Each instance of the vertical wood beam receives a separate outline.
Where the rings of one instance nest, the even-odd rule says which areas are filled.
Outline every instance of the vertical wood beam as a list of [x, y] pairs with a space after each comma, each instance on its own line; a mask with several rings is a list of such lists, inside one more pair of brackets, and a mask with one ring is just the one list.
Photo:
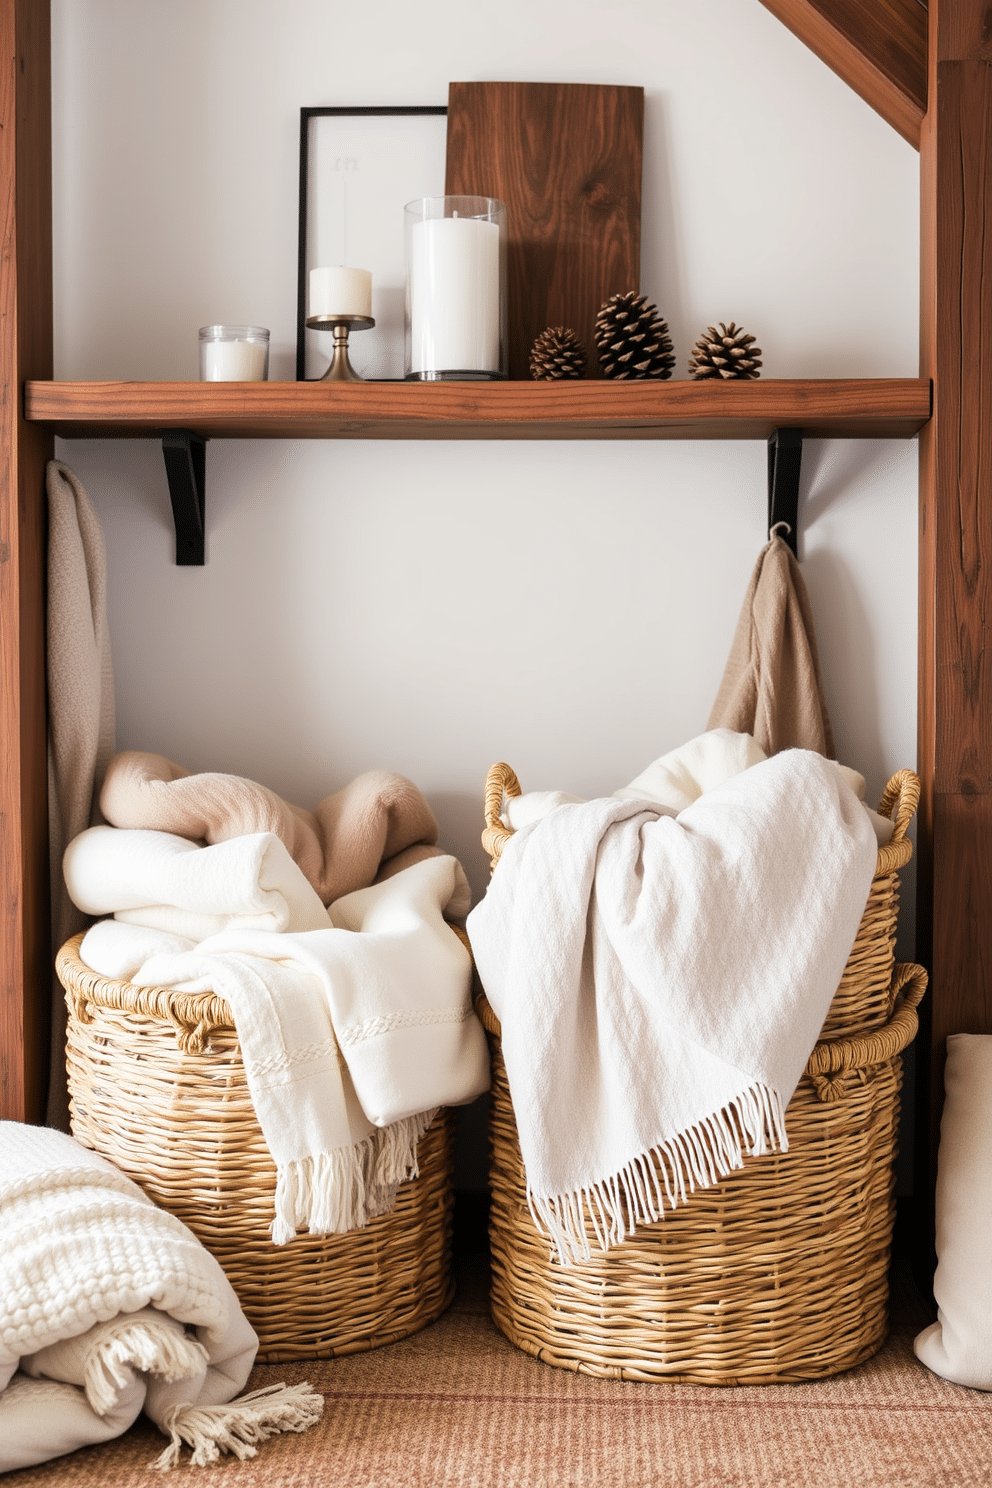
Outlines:
[[0, 190], [2, 194], [2, 245], [0, 249], [0, 729], [0, 1119], [43, 1120], [47, 1078], [51, 983], [49, 940], [46, 714], [44, 623], [45, 529], [44, 468], [54, 446], [51, 433], [23, 421], [22, 392], [25, 379], [52, 377], [52, 269], [50, 21], [48, 0], [0, 0]]
[[[921, 1126], [918, 1140], [917, 1194], [933, 1196], [946, 1038], [953, 1032], [992, 1033], [992, 656], [992, 14], [986, 0], [930, 0], [928, 107], [921, 134], [921, 372], [934, 380], [934, 415], [920, 437], [919, 768], [924, 785], [919, 828], [920, 862], [918, 915], [919, 955], [931, 968], [930, 1045], [920, 1061]], [[929, 1243], [933, 1214], [920, 1216]]]

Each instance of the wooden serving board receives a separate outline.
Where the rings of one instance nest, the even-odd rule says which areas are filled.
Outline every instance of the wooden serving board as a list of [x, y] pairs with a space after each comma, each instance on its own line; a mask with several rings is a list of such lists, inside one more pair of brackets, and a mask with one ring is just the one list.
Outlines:
[[445, 194], [490, 196], [502, 200], [507, 206], [508, 271], [509, 377], [529, 379], [528, 357], [536, 336], [549, 325], [572, 328], [589, 352], [589, 376], [600, 376], [592, 335], [596, 315], [603, 301], [614, 293], [639, 288], [642, 155], [644, 92], [640, 87], [563, 84], [477, 82], [449, 84]]

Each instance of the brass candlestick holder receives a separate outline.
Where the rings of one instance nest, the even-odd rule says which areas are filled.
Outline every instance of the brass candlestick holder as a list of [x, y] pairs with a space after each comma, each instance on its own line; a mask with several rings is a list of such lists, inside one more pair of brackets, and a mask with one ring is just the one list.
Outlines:
[[373, 317], [358, 315], [328, 315], [310, 316], [306, 321], [307, 328], [324, 331], [333, 330], [334, 344], [332, 359], [328, 368], [319, 380], [351, 382], [364, 380], [353, 370], [348, 353], [349, 334], [353, 330], [366, 330], [376, 325]]

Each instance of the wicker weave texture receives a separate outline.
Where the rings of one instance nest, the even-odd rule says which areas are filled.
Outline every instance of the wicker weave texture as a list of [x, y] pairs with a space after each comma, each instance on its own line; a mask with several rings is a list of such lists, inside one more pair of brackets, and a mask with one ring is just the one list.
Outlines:
[[[491, 1128], [493, 1318], [512, 1343], [551, 1364], [600, 1376], [644, 1380], [670, 1379], [710, 1385], [781, 1383], [826, 1377], [852, 1367], [877, 1352], [887, 1332], [888, 1270], [894, 1209], [894, 1173], [902, 1051], [916, 1034], [916, 1007], [926, 988], [926, 973], [917, 966], [892, 966], [899, 869], [912, 852], [904, 836], [919, 794], [916, 776], [905, 770], [891, 781], [881, 808], [897, 822], [893, 843], [881, 851], [865, 916], [817, 1048], [786, 1112], [789, 1152], [746, 1160], [744, 1167], [651, 1224], [639, 1225], [625, 1243], [603, 1255], [588, 1224], [592, 1260], [562, 1268], [531, 1219], [514, 1115], [501, 1051], [499, 1022], [482, 996], [477, 1004], [490, 1038], [493, 1066]], [[517, 794], [520, 788], [510, 768], [501, 764], [487, 781], [485, 845], [496, 860], [510, 834], [498, 823], [504, 793]]]
[[179, 994], [103, 979], [78, 960], [79, 936], [60, 951], [56, 965], [69, 1002], [67, 1055], [72, 1128], [75, 1138], [111, 1159], [157, 1203], [181, 1219], [219, 1260], [260, 1340], [258, 1361], [274, 1363], [355, 1353], [399, 1340], [436, 1320], [453, 1296], [450, 1264], [453, 1153], [452, 1124], [447, 1112], [440, 1113], [418, 1146], [419, 1176], [401, 1186], [395, 1209], [357, 1231], [326, 1237], [303, 1235], [278, 1248], [269, 1237], [276, 1172], [254, 1113], [229, 1007], [213, 994]]

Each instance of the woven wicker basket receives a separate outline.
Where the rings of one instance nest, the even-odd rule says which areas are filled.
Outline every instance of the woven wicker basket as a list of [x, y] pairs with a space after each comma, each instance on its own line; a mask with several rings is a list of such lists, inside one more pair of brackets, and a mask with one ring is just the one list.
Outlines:
[[55, 962], [69, 1008], [67, 1054], [72, 1130], [78, 1141], [110, 1158], [155, 1202], [179, 1217], [219, 1260], [260, 1340], [259, 1363], [321, 1358], [356, 1353], [396, 1341], [435, 1321], [454, 1296], [450, 1265], [453, 1157], [452, 1127], [448, 1112], [441, 1112], [418, 1144], [419, 1176], [401, 1185], [394, 1210], [347, 1234], [322, 1237], [303, 1235], [278, 1248], [270, 1239], [276, 1172], [254, 1114], [230, 1009], [220, 996], [139, 987], [99, 976], [79, 961], [80, 935], [63, 946]]
[[[477, 1001], [492, 1051], [491, 1180], [492, 1314], [498, 1326], [516, 1346], [555, 1366], [602, 1376], [643, 1380], [667, 1379], [714, 1385], [788, 1382], [821, 1378], [848, 1369], [879, 1350], [888, 1328], [888, 1270], [894, 1209], [894, 1177], [902, 1051], [916, 1034], [916, 1007], [927, 986], [922, 967], [893, 965], [899, 870], [912, 856], [905, 834], [918, 800], [919, 780], [908, 770], [892, 779], [879, 809], [895, 823], [892, 842], [880, 850], [872, 889], [849, 961], [818, 1042], [786, 1113], [789, 1153], [747, 1159], [744, 1167], [651, 1224], [639, 1225], [623, 1244], [603, 1255], [588, 1224], [593, 1260], [561, 1267], [530, 1217], [516, 1126], [500, 1044], [500, 1024], [483, 996]], [[519, 782], [509, 766], [498, 764], [487, 778], [484, 845], [495, 863], [510, 834], [499, 821], [504, 795], [519, 795]]]

